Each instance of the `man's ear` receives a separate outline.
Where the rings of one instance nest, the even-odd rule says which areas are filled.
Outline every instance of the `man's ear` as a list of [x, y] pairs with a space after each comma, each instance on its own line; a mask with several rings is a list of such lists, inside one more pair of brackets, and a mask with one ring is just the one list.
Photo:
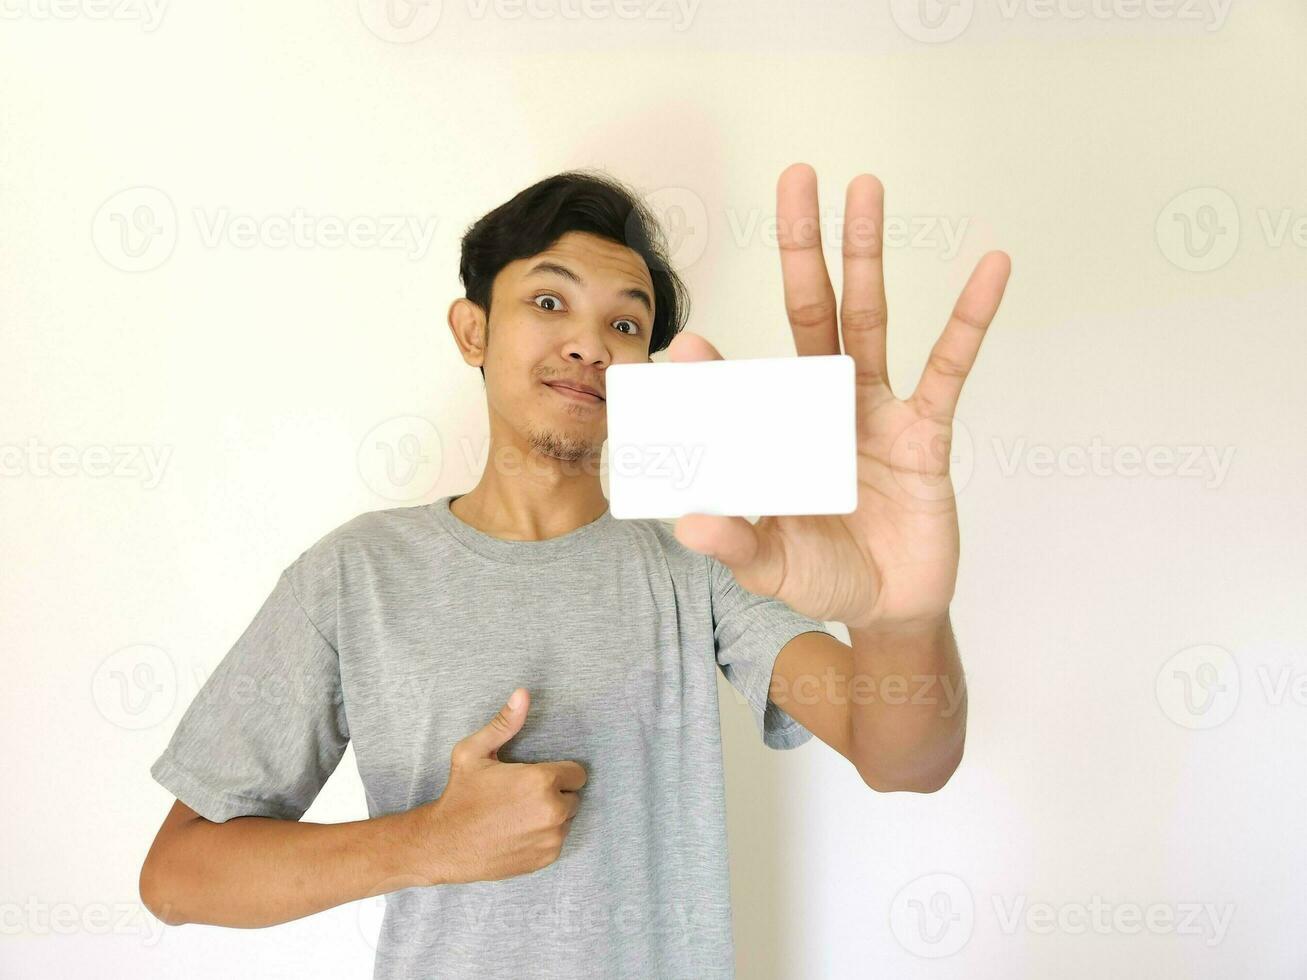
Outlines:
[[484, 312], [477, 304], [463, 297], [454, 300], [449, 307], [447, 319], [450, 330], [464, 360], [469, 366], [484, 367], [487, 336], [487, 324]]

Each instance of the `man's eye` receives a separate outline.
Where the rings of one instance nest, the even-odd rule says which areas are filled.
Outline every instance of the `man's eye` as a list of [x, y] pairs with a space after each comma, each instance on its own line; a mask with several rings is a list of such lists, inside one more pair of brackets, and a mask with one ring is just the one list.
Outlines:
[[561, 306], [561, 300], [557, 297], [551, 294], [542, 294], [534, 298], [534, 303], [542, 300], [546, 300], [556, 305], [548, 307], [540, 307], [549, 311], [557, 311]]
[[625, 323], [630, 325], [631, 329], [628, 331], [623, 331], [621, 332], [632, 334], [638, 333], [639, 329], [639, 325], [634, 321], [627, 319], [623, 319], [615, 322], [619, 323], [617, 324]]

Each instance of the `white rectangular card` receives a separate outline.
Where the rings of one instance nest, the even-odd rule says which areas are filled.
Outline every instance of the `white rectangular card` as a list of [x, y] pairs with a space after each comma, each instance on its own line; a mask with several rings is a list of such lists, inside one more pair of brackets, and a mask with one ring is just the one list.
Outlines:
[[610, 365], [605, 371], [610, 511], [615, 518], [675, 518], [691, 512], [742, 516], [846, 514], [856, 510], [857, 493], [854, 361], [843, 354], [715, 361]]

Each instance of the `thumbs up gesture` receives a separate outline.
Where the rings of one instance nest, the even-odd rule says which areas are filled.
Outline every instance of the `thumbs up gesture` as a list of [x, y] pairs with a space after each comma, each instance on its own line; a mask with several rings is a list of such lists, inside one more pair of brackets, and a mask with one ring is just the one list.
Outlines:
[[419, 875], [433, 883], [444, 883], [495, 880], [532, 872], [557, 860], [580, 802], [578, 791], [586, 783], [586, 770], [577, 762], [508, 763], [499, 761], [497, 751], [522, 729], [529, 707], [529, 693], [518, 687], [501, 710], [485, 726], [457, 742], [452, 751], [449, 777], [442, 796], [409, 812], [413, 851]]

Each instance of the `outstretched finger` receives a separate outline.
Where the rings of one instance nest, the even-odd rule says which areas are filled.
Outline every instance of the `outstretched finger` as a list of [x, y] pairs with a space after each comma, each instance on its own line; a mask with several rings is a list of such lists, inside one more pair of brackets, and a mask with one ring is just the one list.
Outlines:
[[883, 271], [883, 223], [884, 193], [882, 184], [873, 174], [859, 174], [847, 187], [842, 249], [844, 274], [839, 318], [844, 350], [855, 362], [859, 394], [877, 402], [892, 395], [886, 369], [886, 333], [888, 316]]
[[795, 342], [796, 351], [800, 356], [840, 354], [836, 302], [822, 250], [816, 173], [809, 165], [797, 162], [782, 172], [777, 185], [777, 229], [786, 309]]
[[915, 403], [923, 416], [935, 418], [952, 418], [964, 383], [976, 359], [981, 343], [1001, 301], [1010, 271], [1010, 258], [1000, 250], [982, 256], [961, 293], [944, 331], [934, 345], [920, 379], [910, 400]]

